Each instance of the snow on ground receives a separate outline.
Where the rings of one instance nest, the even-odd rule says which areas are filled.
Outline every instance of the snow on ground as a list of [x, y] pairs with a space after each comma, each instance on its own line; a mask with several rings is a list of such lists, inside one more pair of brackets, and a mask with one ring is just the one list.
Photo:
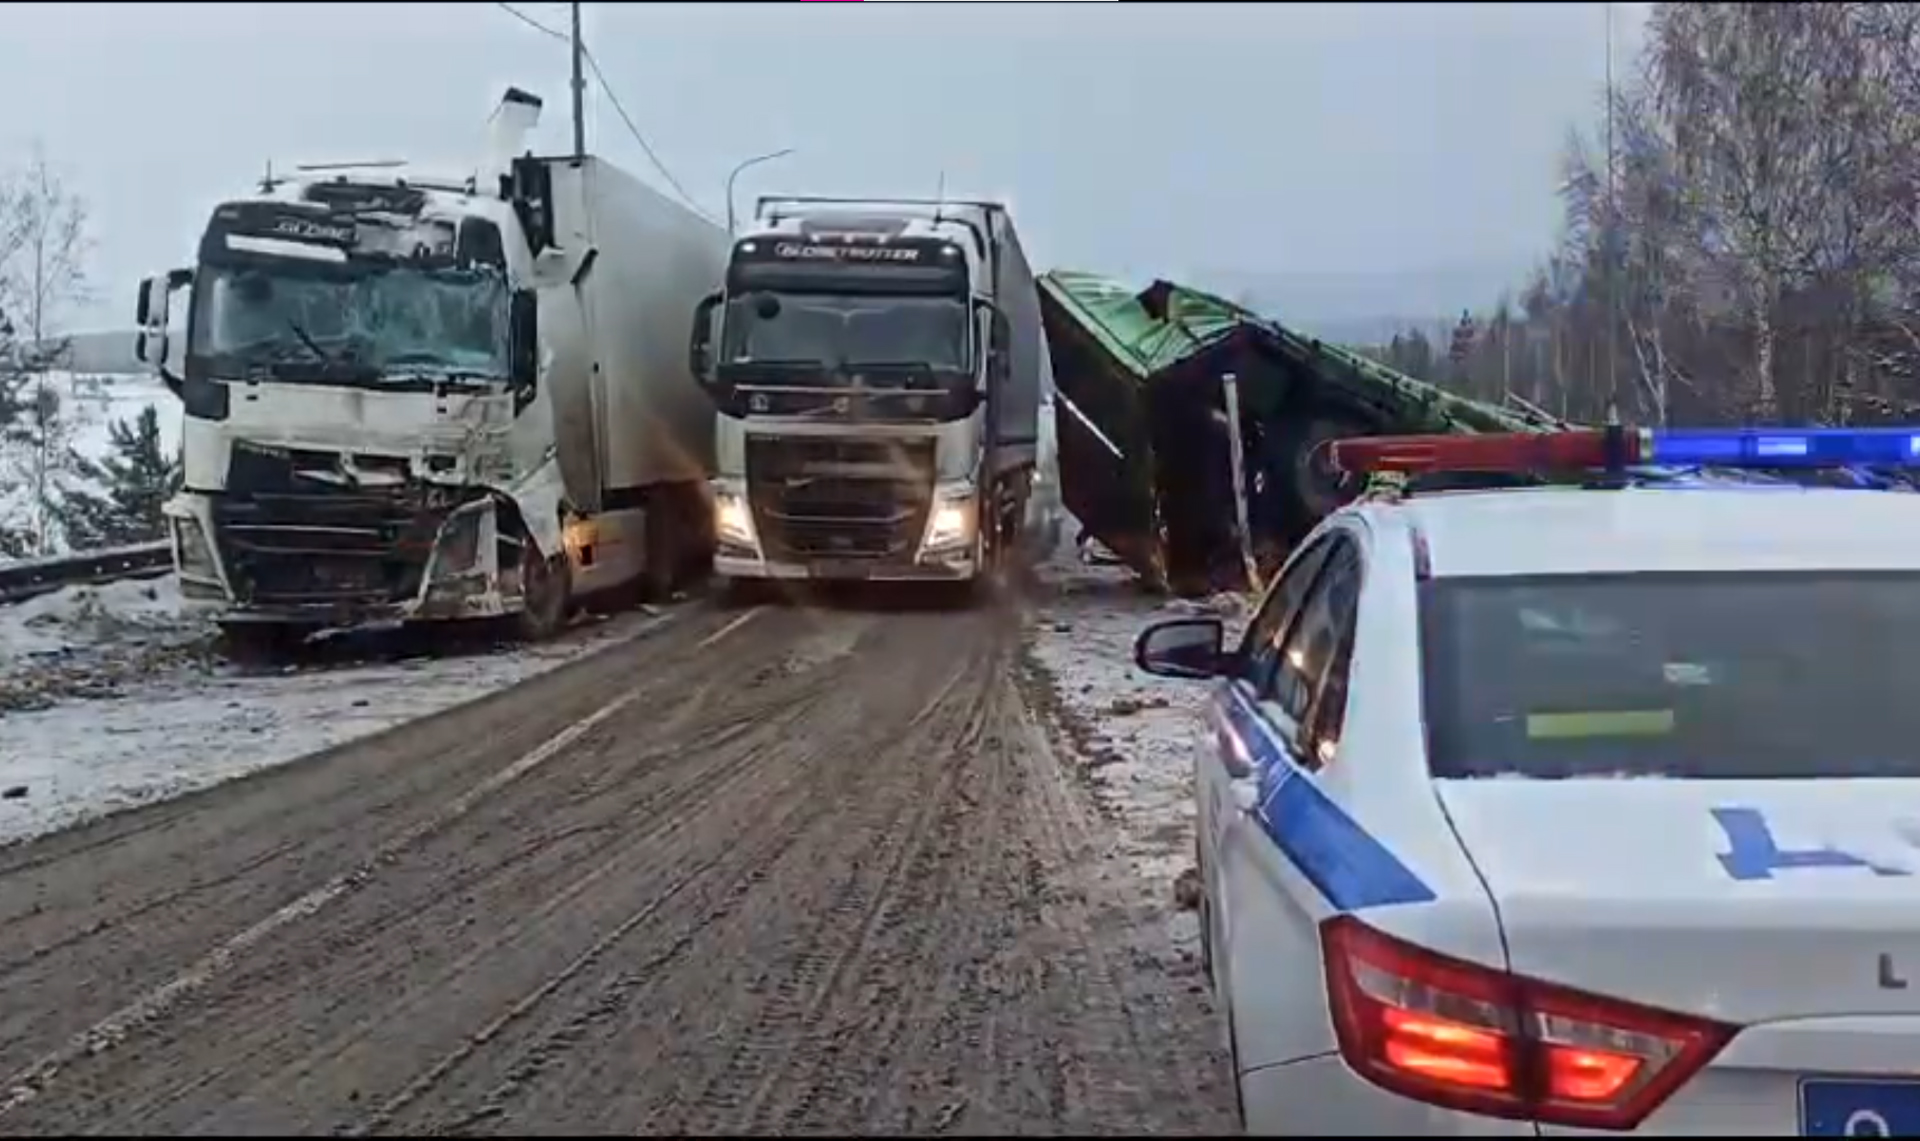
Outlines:
[[1142, 628], [1160, 618], [1216, 612], [1236, 624], [1242, 604], [1232, 595], [1201, 603], [1159, 598], [1146, 593], [1125, 568], [1081, 565], [1069, 547], [1036, 569], [1039, 582], [1028, 637], [1029, 664], [1048, 681], [1055, 705], [1054, 717], [1079, 758], [1102, 806], [1119, 820], [1123, 837], [1117, 852], [1159, 902], [1172, 903], [1177, 878], [1194, 863], [1193, 752], [1204, 739], [1205, 684], [1151, 677], [1132, 666], [1134, 641]]
[[52, 378], [62, 397], [62, 410], [70, 419], [73, 446], [85, 457], [98, 460], [111, 452], [110, 424], [119, 421], [133, 422], [147, 406], [157, 407], [162, 447], [170, 454], [180, 447], [183, 415], [181, 405], [158, 379], [148, 375], [78, 375], [56, 372]]
[[97, 585], [72, 586], [0, 609], [0, 673], [14, 666], [31, 666], [47, 659], [100, 646], [181, 634], [197, 635], [203, 627], [180, 612], [180, 598], [175, 580], [169, 576], [155, 579], [128, 579]]
[[[172, 455], [180, 446], [183, 422], [181, 405], [157, 378], [143, 374], [79, 374], [54, 370], [47, 375], [50, 388], [59, 396], [61, 412], [67, 426], [66, 442], [85, 459], [98, 461], [112, 454], [111, 425], [119, 421], [133, 422], [147, 406], [157, 407], [162, 446]], [[21, 454], [0, 454], [0, 522], [22, 523], [31, 518], [32, 457]]]
[[63, 698], [112, 693], [123, 683], [202, 656], [213, 632], [210, 624], [182, 613], [175, 580], [168, 578], [125, 580], [94, 586], [73, 586], [0, 609], [0, 716], [49, 705]]
[[262, 676], [203, 657], [197, 668], [158, 669], [138, 677], [98, 666], [107, 680], [83, 695], [29, 709], [7, 708], [6, 654], [12, 654], [15, 682], [41, 676], [49, 659], [115, 660], [123, 644], [100, 640], [115, 625], [164, 642], [197, 634], [194, 624], [177, 616], [171, 590], [163, 579], [141, 598], [138, 583], [116, 583], [89, 598], [75, 587], [0, 613], [0, 638], [10, 649], [0, 650], [0, 845], [51, 832], [96, 816], [185, 794], [432, 714], [532, 678], [671, 618], [633, 614], [582, 630], [554, 643], [460, 656], [440, 656], [330, 668], [303, 667]]

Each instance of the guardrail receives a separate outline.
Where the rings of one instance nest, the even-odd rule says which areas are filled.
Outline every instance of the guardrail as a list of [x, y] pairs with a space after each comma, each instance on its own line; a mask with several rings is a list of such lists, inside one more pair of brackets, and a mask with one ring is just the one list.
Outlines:
[[147, 543], [102, 549], [0, 565], [0, 605], [11, 604], [70, 585], [105, 583], [122, 579], [159, 576], [170, 570], [173, 564], [171, 544], [167, 539]]

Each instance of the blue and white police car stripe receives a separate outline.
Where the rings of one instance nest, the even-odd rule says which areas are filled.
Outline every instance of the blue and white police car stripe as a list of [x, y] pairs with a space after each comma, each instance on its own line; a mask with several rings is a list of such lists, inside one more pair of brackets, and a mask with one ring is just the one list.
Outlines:
[[1258, 774], [1261, 797], [1254, 815], [1264, 833], [1331, 905], [1342, 911], [1434, 901], [1437, 895], [1380, 840], [1355, 821], [1291, 760], [1286, 747], [1239, 686], [1229, 684], [1215, 700], [1215, 711], [1232, 737], [1240, 743]]

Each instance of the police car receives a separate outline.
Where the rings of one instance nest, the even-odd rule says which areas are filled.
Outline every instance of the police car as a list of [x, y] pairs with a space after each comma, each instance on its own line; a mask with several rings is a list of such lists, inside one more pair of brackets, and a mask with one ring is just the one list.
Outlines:
[[1162, 621], [1139, 636], [1135, 662], [1153, 674], [1214, 680], [1210, 737], [1196, 763], [1204, 954], [1224, 1013], [1246, 1128], [1257, 1135], [1920, 1135], [1920, 670], [1920, 496], [1800, 485], [1638, 477], [1647, 464], [1788, 467], [1920, 464], [1920, 431], [1606, 431], [1510, 436], [1369, 438], [1334, 445], [1333, 463], [1346, 472], [1601, 469], [1588, 483], [1364, 498], [1328, 517], [1287, 562], [1235, 647], [1213, 618]]

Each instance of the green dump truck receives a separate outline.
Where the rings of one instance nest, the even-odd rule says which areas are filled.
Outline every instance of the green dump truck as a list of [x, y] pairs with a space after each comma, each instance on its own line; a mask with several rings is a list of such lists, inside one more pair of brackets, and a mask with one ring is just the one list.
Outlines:
[[1187, 595], [1245, 582], [1240, 514], [1256, 551], [1276, 557], [1357, 491], [1327, 467], [1325, 442], [1347, 436], [1391, 433], [1537, 430], [1551, 425], [1544, 417], [1458, 397], [1394, 371], [1345, 348], [1303, 335], [1209, 293], [1159, 280], [1140, 291], [1094, 274], [1056, 269], [1037, 281], [1055, 382], [1052, 402], [1061, 499], [1087, 532], [1150, 582]]

